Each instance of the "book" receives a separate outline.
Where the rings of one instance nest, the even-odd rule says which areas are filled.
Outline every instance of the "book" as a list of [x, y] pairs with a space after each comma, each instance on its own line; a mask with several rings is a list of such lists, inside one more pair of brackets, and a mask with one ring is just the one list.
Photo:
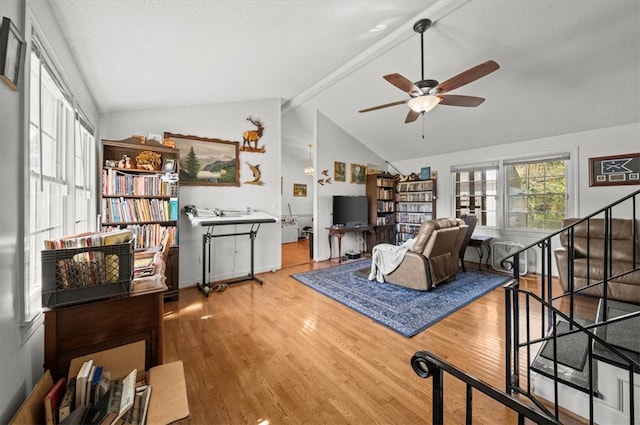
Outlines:
[[120, 406], [120, 400], [122, 393], [122, 380], [116, 380], [110, 390], [102, 396], [98, 402], [91, 408], [87, 418], [90, 425], [110, 425], [118, 415]]
[[103, 371], [103, 366], [96, 366], [95, 372], [92, 377], [91, 382], [89, 395], [88, 400], [89, 400], [87, 404], [94, 404], [100, 399], [96, 395]]
[[86, 395], [86, 383], [90, 372], [93, 365], [93, 360], [88, 360], [83, 363], [76, 377], [76, 389], [75, 402], [76, 410], [80, 405], [85, 405]]
[[76, 380], [76, 377], [70, 379], [66, 387], [65, 393], [58, 409], [58, 417], [59, 423], [63, 423], [61, 422], [68, 417], [75, 407]]
[[110, 388], [111, 381], [110, 376], [111, 378], [111, 374], [109, 371], [103, 370], [100, 378], [100, 382], [97, 385], [95, 392], [94, 404], [97, 404], [102, 397], [109, 392]]
[[111, 423], [111, 425], [115, 425], [133, 406], [135, 399], [135, 390], [137, 374], [137, 370], [133, 369], [122, 381], [122, 389], [120, 398], [119, 403], [119, 408], [118, 413], [116, 417]]
[[148, 410], [152, 387], [149, 385], [145, 385], [140, 387], [138, 391], [141, 396], [140, 412], [139, 416], [139, 420], [138, 425], [144, 425], [146, 421], [146, 418]]
[[84, 424], [87, 416], [88, 411], [88, 407], [84, 405], [80, 405], [70, 413], [70, 415], [62, 421], [61, 420], [60, 425], [80, 425]]
[[88, 405], [92, 404], [92, 400], [90, 396], [91, 394], [91, 388], [93, 380], [93, 378], [97, 367], [94, 363], [90, 369], [89, 375], [87, 377], [85, 391], [84, 404], [88, 406]]
[[58, 414], [58, 409], [64, 397], [66, 389], [66, 378], [63, 377], [59, 379], [45, 396], [43, 400], [44, 404], [45, 420], [46, 425], [55, 425], [59, 423]]

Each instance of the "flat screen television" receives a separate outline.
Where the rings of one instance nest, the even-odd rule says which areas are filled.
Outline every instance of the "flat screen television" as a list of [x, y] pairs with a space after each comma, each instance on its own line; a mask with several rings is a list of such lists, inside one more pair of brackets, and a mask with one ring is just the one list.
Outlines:
[[366, 196], [343, 196], [333, 195], [333, 206], [332, 213], [334, 226], [355, 227], [359, 225], [368, 225], [368, 204]]

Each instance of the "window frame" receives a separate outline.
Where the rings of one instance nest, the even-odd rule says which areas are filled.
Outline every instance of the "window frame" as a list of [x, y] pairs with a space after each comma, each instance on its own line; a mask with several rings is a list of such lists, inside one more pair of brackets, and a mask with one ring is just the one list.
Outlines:
[[565, 160], [565, 170], [564, 174], [565, 182], [565, 205], [564, 218], [573, 216], [575, 210], [572, 206], [571, 199], [576, 197], [577, 190], [572, 183], [575, 180], [572, 178], [573, 163], [572, 158], [577, 158], [570, 152], [564, 152], [540, 154], [533, 154], [525, 156], [511, 158], [502, 160], [503, 200], [503, 230], [510, 232], [521, 232], [546, 234], [557, 229], [546, 229], [523, 227], [509, 226], [508, 222], [510, 214], [510, 194], [506, 192], [509, 190], [508, 173], [507, 166], [516, 165], [550, 162], [558, 160]]
[[[500, 228], [501, 218], [500, 197], [501, 191], [500, 164], [496, 161], [492, 161], [488, 162], [471, 164], [451, 166], [450, 170], [453, 190], [453, 215], [457, 216], [458, 209], [456, 201], [459, 197], [458, 192], [458, 181], [456, 175], [462, 172], [474, 173], [477, 172], [484, 172], [495, 169], [496, 173], [495, 183], [496, 187], [496, 191], [495, 195], [487, 194], [485, 189], [481, 195], [473, 195], [477, 197], [493, 197], [496, 205], [494, 213], [495, 213], [495, 225], [483, 224], [480, 216], [476, 225], [487, 229], [496, 229]], [[483, 179], [483, 186], [489, 180]]]
[[[32, 334], [34, 327], [42, 316], [42, 282], [40, 253], [43, 247], [41, 240], [95, 229], [97, 209], [97, 186], [96, 169], [97, 147], [95, 141], [95, 129], [86, 117], [60, 71], [62, 68], [50, 53], [54, 50], [44, 46], [46, 39], [39, 35], [44, 33], [32, 25], [25, 62], [25, 144], [23, 162], [25, 171], [23, 183], [25, 219], [23, 223], [24, 259], [23, 277], [19, 294], [19, 323], [22, 328], [27, 329], [26, 337]], [[81, 180], [81, 188], [76, 187], [76, 142], [81, 135], [86, 150], [81, 155], [84, 175]], [[76, 218], [76, 193], [81, 190], [86, 210], [80, 223]], [[43, 79], [51, 94], [48, 100], [50, 119], [43, 117]], [[43, 151], [43, 128], [46, 121], [50, 123], [51, 130], [47, 136], [53, 142], [47, 152]], [[46, 186], [51, 190], [48, 197], [33, 192]], [[46, 157], [48, 151], [55, 158], [46, 165], [42, 158]], [[56, 209], [59, 216], [50, 221], [51, 211]], [[39, 145], [32, 153], [33, 142]], [[47, 211], [42, 215], [38, 215], [38, 211]]]
[[508, 233], [548, 234], [551, 230], [515, 227], [508, 227], [507, 222], [509, 215], [507, 193], [508, 187], [506, 167], [512, 164], [526, 162], [543, 162], [555, 159], [562, 159], [566, 160], [565, 173], [565, 218], [575, 216], [578, 210], [578, 203], [579, 191], [577, 173], [578, 175], [578, 148], [526, 154], [521, 156], [515, 155], [494, 160], [471, 164], [451, 165], [450, 170], [450, 176], [452, 184], [451, 197], [451, 206], [454, 216], [456, 212], [456, 203], [457, 193], [455, 172], [486, 169], [492, 164], [498, 163], [497, 178], [497, 193], [496, 197], [497, 207], [497, 223], [495, 227], [483, 225], [479, 221], [477, 226], [490, 231], [502, 231]]

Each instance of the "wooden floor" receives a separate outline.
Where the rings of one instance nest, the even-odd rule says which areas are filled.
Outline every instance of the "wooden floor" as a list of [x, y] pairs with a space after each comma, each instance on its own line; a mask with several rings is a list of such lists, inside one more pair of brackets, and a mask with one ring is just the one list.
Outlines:
[[[238, 283], [221, 293], [214, 292], [207, 298], [195, 288], [181, 289], [179, 301], [165, 303], [164, 362], [181, 359], [184, 363], [192, 424], [431, 424], [431, 381], [419, 378], [411, 369], [410, 358], [416, 351], [427, 350], [443, 358], [478, 378], [500, 389], [504, 389], [504, 289], [498, 288], [412, 338], [406, 338], [294, 280], [290, 274], [331, 266], [336, 263], [315, 263], [304, 260], [302, 264], [259, 275], [264, 282], [263, 287], [253, 282]], [[517, 424], [516, 415], [474, 391], [474, 424]], [[453, 378], [445, 377], [445, 424], [465, 424], [465, 387]]]

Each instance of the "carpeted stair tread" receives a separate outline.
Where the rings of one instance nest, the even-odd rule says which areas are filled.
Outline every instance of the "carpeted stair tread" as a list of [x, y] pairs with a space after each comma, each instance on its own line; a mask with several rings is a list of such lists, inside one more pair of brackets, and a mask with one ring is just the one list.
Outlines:
[[[580, 332], [576, 333], [563, 334], [570, 331], [570, 325], [566, 322], [558, 322], [556, 328], [558, 334], [557, 341], [557, 361], [561, 364], [579, 371], [584, 369], [585, 364], [588, 354], [588, 348], [589, 340], [588, 335]], [[554, 340], [550, 340], [545, 343], [540, 355], [549, 360], [553, 361], [554, 347]]]
[[[585, 392], [589, 392], [588, 367], [587, 360], [589, 339], [587, 334], [577, 333], [562, 335], [570, 330], [569, 324], [565, 321], [560, 321], [555, 325], [559, 335], [557, 338], [558, 344], [557, 356], [558, 370], [558, 381]], [[552, 378], [554, 373], [553, 354], [553, 340], [549, 340], [543, 344], [542, 348], [535, 357], [531, 365], [531, 369], [548, 377]], [[594, 322], [581, 319], [575, 320], [582, 326], [588, 326]], [[597, 376], [597, 368], [594, 363], [594, 376]], [[553, 335], [550, 330], [548, 336]], [[593, 389], [597, 392], [597, 387]], [[597, 383], [596, 379], [593, 383]]]
[[[634, 317], [627, 320], [598, 327], [595, 332], [596, 335], [615, 347], [628, 357], [640, 364], [640, 317]], [[608, 319], [640, 311], [640, 306], [613, 300], [607, 300]], [[626, 362], [610, 350], [598, 343], [594, 345], [594, 354], [602, 358], [624, 363]], [[598, 322], [604, 321], [604, 304], [601, 299], [598, 309]]]

